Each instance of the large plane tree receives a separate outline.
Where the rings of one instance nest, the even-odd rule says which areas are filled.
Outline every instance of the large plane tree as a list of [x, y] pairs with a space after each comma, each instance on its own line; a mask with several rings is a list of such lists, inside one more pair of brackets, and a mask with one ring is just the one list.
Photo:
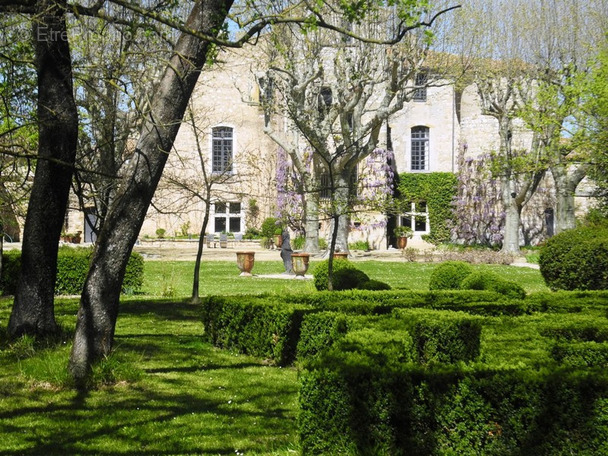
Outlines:
[[[428, 72], [424, 67], [431, 38], [429, 30], [437, 18], [453, 8], [430, 13], [423, 4], [412, 3], [395, 17], [391, 11], [382, 10], [362, 23], [349, 23], [351, 30], [375, 37], [375, 41], [356, 41], [327, 29], [311, 29], [303, 37], [296, 26], [275, 27], [268, 41], [268, 71], [264, 79], [266, 92], [277, 94], [274, 98], [269, 98], [269, 105], [279, 115], [287, 118], [291, 127], [287, 132], [278, 129], [272, 121], [268, 123], [265, 131], [289, 156], [293, 168], [298, 173], [304, 207], [306, 239], [305, 251], [318, 252], [318, 228], [320, 218], [330, 220], [333, 227], [330, 250], [348, 251], [348, 234], [351, 216], [357, 205], [356, 193], [358, 164], [375, 150], [381, 140], [380, 135], [390, 116], [402, 110], [419, 88], [421, 74], [425, 76], [425, 84], [431, 85], [443, 76], [442, 71]], [[403, 37], [398, 43], [385, 43], [383, 38], [403, 17], [408, 25], [404, 30]], [[327, 195], [327, 200], [320, 206], [319, 195]], [[439, 70], [439, 59], [436, 54], [434, 63]]]

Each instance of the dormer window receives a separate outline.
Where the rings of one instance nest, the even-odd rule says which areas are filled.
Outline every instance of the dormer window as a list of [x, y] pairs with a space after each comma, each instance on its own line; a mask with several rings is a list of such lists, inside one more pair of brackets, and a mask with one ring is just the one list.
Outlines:
[[415, 87], [412, 98], [414, 101], [421, 102], [425, 102], [427, 99], [427, 91], [428, 75], [426, 72], [416, 73], [415, 80]]

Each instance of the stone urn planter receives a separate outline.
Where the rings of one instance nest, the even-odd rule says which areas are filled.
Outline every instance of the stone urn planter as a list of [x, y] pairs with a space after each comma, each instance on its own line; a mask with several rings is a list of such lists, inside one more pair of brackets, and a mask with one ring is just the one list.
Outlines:
[[240, 276], [252, 276], [251, 271], [254, 266], [255, 256], [255, 252], [251, 251], [242, 251], [236, 252], [237, 258], [237, 266], [241, 272]]
[[400, 249], [405, 249], [407, 245], [408, 237], [403, 236], [397, 238], [397, 248]]
[[348, 252], [334, 252], [333, 257], [335, 259], [348, 259]]
[[296, 276], [296, 278], [303, 279], [308, 269], [309, 265], [309, 260], [310, 254], [306, 253], [294, 253], [291, 255], [292, 263], [292, 269]]
[[394, 234], [396, 239], [397, 248], [402, 250], [406, 248], [408, 238], [412, 238], [413, 232], [411, 228], [407, 226], [397, 226], [394, 230]]

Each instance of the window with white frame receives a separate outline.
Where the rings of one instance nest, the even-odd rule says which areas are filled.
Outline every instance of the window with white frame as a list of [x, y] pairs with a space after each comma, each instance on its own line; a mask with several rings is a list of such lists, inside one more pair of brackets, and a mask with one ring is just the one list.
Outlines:
[[233, 171], [233, 128], [224, 126], [220, 127], [216, 127], [212, 129], [212, 173], [228, 173]]
[[426, 234], [430, 233], [430, 227], [427, 202], [421, 201], [417, 202], [411, 202], [410, 211], [406, 212], [400, 216], [400, 225], [411, 228], [414, 234]]
[[429, 169], [429, 145], [430, 131], [428, 127], [422, 126], [416, 126], [411, 129], [411, 171], [425, 171]]
[[242, 206], [241, 202], [216, 202], [214, 205], [214, 232], [218, 233], [225, 232], [237, 233], [242, 231], [242, 221], [243, 217], [242, 210]]

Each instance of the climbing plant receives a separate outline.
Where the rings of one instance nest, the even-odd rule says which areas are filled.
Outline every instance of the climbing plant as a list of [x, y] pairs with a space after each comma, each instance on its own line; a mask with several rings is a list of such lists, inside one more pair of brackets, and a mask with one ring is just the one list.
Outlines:
[[505, 214], [500, 195], [501, 189], [499, 181], [493, 175], [493, 154], [484, 154], [474, 158], [465, 155], [468, 148], [464, 145], [459, 148], [457, 183], [457, 195], [453, 203], [453, 216], [451, 224], [452, 239], [467, 245], [482, 245], [490, 247], [501, 247], [503, 238], [502, 230], [504, 225]]
[[452, 203], [457, 193], [457, 178], [453, 173], [438, 172], [434, 173], [400, 173], [397, 196], [397, 210], [402, 213], [409, 211], [412, 203], [426, 202], [430, 225], [430, 234], [423, 235], [423, 239], [436, 245], [440, 243], [449, 241], [451, 237], [450, 226], [452, 216]]

